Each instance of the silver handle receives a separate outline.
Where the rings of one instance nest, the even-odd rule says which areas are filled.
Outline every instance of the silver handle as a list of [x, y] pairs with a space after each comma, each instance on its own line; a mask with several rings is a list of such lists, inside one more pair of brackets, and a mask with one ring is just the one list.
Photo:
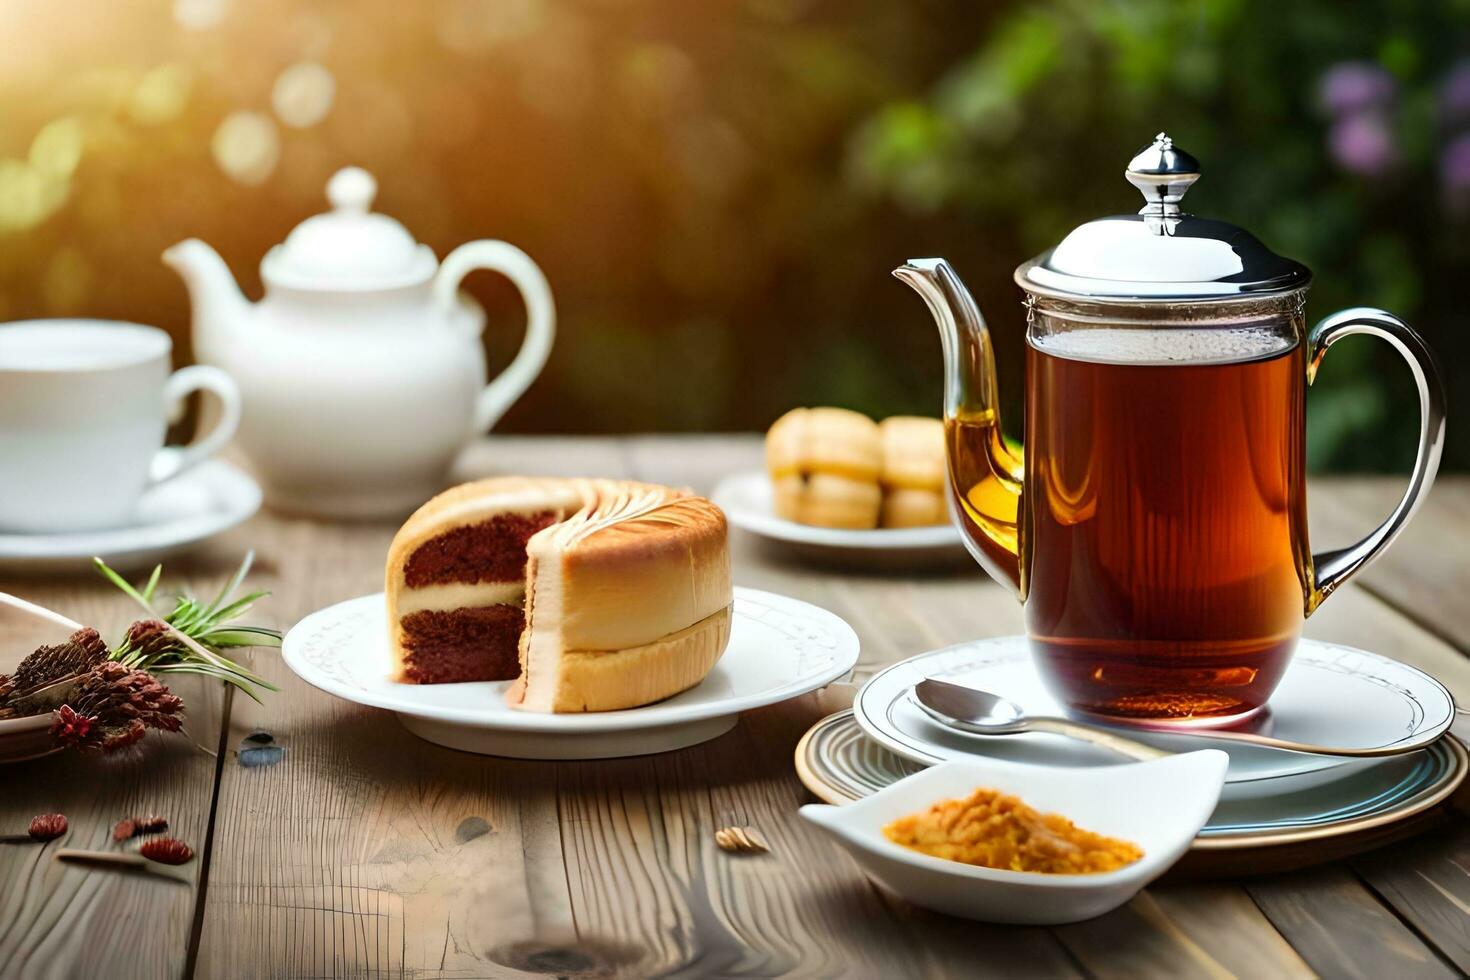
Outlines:
[[1117, 734], [1108, 730], [1062, 718], [1046, 717], [1029, 717], [1027, 721], [1027, 730], [1052, 733], [1091, 743], [1136, 760], [1146, 761], [1166, 757], [1177, 753], [1151, 746]]
[[1403, 321], [1387, 312], [1371, 308], [1356, 308], [1340, 311], [1320, 321], [1310, 333], [1307, 381], [1310, 386], [1326, 351], [1339, 339], [1354, 334], [1367, 334], [1389, 342], [1408, 362], [1418, 388], [1421, 419], [1419, 447], [1407, 490], [1391, 514], [1370, 534], [1350, 547], [1313, 555], [1314, 578], [1306, 612], [1309, 616], [1333, 591], [1376, 558], [1395, 539], [1419, 507], [1433, 483], [1442, 453], [1445, 426], [1446, 402], [1443, 384], [1430, 350], [1418, 333]]

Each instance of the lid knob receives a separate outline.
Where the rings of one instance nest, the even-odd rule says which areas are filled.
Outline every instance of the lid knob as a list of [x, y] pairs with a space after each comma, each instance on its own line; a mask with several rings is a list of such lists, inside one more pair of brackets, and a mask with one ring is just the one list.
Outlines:
[[377, 188], [375, 179], [364, 169], [354, 166], [341, 169], [331, 177], [327, 185], [327, 198], [334, 209], [364, 213], [370, 210]]
[[1170, 233], [1181, 213], [1179, 203], [1189, 188], [1200, 176], [1200, 164], [1192, 155], [1176, 147], [1170, 137], [1161, 131], [1149, 146], [1140, 151], [1129, 163], [1124, 175], [1144, 196], [1146, 204], [1139, 212], [1156, 235]]
[[407, 283], [422, 283], [433, 275], [438, 263], [430, 247], [417, 243], [407, 229], [388, 215], [371, 211], [378, 184], [371, 174], [353, 165], [339, 170], [327, 182], [326, 193], [332, 210], [309, 217], [291, 231], [284, 242], [270, 251], [262, 262], [262, 275], [270, 283], [301, 289], [358, 289], [398, 288]]

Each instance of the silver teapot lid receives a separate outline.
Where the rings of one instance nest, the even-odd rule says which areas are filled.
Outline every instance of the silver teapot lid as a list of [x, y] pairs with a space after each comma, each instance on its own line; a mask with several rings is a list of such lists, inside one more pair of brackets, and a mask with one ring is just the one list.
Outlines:
[[1063, 298], [1098, 301], [1211, 301], [1295, 292], [1310, 284], [1311, 274], [1305, 266], [1274, 253], [1250, 233], [1229, 223], [1196, 217], [1181, 211], [1180, 200], [1202, 173], [1197, 159], [1178, 147], [1162, 132], [1127, 164], [1124, 175], [1144, 196], [1145, 206], [1136, 214], [1101, 218], [1076, 227], [1059, 245], [1017, 268], [1016, 281], [1030, 292]]

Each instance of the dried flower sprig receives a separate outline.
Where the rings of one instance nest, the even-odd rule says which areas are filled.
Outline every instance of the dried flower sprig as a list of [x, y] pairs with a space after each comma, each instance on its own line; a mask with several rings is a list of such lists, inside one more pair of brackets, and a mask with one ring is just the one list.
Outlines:
[[83, 627], [72, 634], [65, 643], [52, 646], [42, 646], [21, 660], [14, 673], [8, 677], [0, 677], [0, 703], [22, 702], [39, 691], [65, 679], [77, 677], [108, 658], [108, 648], [95, 629]]
[[115, 751], [139, 741], [150, 728], [176, 733], [182, 728], [183, 702], [146, 671], [133, 669], [115, 661], [100, 664], [82, 677], [77, 694], [55, 712], [51, 735], [61, 744], [83, 750]]
[[239, 625], [233, 622], [268, 592], [258, 590], [236, 597], [253, 561], [253, 552], [248, 553], [235, 573], [212, 601], [206, 604], [188, 595], [177, 596], [172, 610], [160, 617], [153, 604], [163, 567], [157, 565], [141, 589], [135, 588], [99, 558], [93, 560], [99, 572], [147, 611], [148, 618], [134, 623], [111, 653], [111, 659], [131, 668], [155, 674], [195, 673], [230, 683], [259, 703], [257, 689], [278, 690], [274, 685], [220, 653], [224, 649], [250, 647], [279, 647], [282, 638], [279, 631], [265, 627]]

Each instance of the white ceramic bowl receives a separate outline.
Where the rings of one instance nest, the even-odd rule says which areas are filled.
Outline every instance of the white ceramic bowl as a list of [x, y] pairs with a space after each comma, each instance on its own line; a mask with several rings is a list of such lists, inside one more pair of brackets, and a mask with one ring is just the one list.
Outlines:
[[[909, 776], [862, 800], [842, 807], [811, 803], [801, 808], [801, 815], [831, 833], [872, 878], [911, 903], [969, 919], [1012, 924], [1064, 924], [1101, 915], [1125, 903], [1182, 857], [1217, 805], [1230, 757], [1218, 750], [1204, 750], [1141, 763], [1095, 768], [1049, 768], [984, 759], [950, 761]], [[966, 796], [981, 786], [1017, 796], [1043, 813], [1059, 813], [1084, 829], [1134, 842], [1145, 852], [1140, 860], [1114, 872], [1072, 875], [1026, 873], [977, 867], [926, 855], [890, 842], [881, 831], [892, 820], [921, 810], [938, 801]]]

